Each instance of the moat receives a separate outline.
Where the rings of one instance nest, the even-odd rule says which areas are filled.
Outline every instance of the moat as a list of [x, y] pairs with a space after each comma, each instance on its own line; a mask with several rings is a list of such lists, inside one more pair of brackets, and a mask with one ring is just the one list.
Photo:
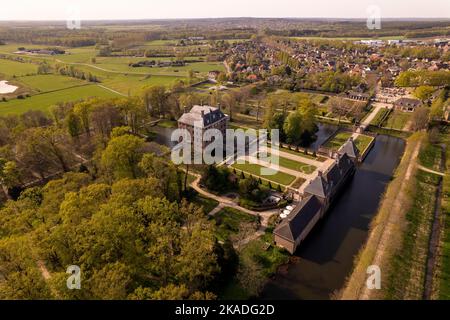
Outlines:
[[[333, 293], [341, 288], [352, 269], [354, 257], [366, 240], [371, 221], [377, 211], [381, 198], [399, 163], [405, 148], [404, 140], [388, 136], [378, 136], [376, 144], [362, 164], [360, 164], [354, 177], [345, 188], [323, 219], [317, 225], [305, 241], [301, 245], [293, 257], [294, 262], [288, 266], [287, 271], [278, 273], [265, 287], [261, 295], [261, 299], [329, 299]], [[332, 126], [327, 125], [321, 128], [321, 132], [332, 132]]]

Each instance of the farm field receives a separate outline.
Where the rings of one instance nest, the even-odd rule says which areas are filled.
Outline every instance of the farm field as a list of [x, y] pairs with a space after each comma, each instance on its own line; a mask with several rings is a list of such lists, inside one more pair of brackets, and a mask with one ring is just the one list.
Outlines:
[[88, 82], [78, 79], [66, 76], [49, 74], [47, 75], [40, 75], [26, 76], [15, 79], [38, 92], [45, 92], [59, 90], [77, 86], [85, 85], [89, 83]]
[[24, 99], [16, 99], [5, 102], [0, 102], [0, 115], [13, 114], [19, 114], [31, 110], [40, 110], [46, 113], [48, 113], [51, 106], [59, 102], [66, 102], [75, 101], [92, 97], [109, 98], [120, 97], [117, 94], [93, 84], [87, 84], [84, 86], [70, 88], [48, 93], [44, 93], [32, 96], [32, 97]]
[[38, 66], [36, 64], [24, 63], [10, 60], [6, 59], [0, 59], [0, 74], [2, 74], [9, 77], [20, 76], [37, 73]]
[[288, 186], [296, 179], [296, 177], [279, 171], [273, 175], [265, 176], [261, 175], [261, 169], [266, 168], [257, 164], [247, 162], [244, 164], [240, 164], [236, 163], [232, 165], [232, 168], [242, 171], [255, 176], [260, 177], [263, 179], [268, 180], [281, 185]]

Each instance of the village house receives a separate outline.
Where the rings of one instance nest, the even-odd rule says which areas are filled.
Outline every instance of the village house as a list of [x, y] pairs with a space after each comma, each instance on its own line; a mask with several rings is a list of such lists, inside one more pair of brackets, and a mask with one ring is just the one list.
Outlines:
[[420, 100], [402, 97], [394, 102], [394, 107], [399, 110], [406, 112], [414, 112], [416, 109], [417, 108], [421, 106], [422, 104]]

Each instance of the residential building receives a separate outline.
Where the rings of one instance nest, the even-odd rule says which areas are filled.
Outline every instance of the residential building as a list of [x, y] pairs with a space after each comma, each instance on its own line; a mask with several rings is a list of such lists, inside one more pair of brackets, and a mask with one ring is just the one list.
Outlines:
[[220, 108], [209, 106], [203, 106], [195, 105], [190, 111], [183, 114], [178, 121], [178, 129], [186, 129], [189, 133], [191, 137], [191, 143], [202, 148], [197, 151], [202, 151], [213, 141], [206, 141], [205, 132], [210, 129], [217, 129], [222, 133], [224, 140], [226, 137], [226, 132], [229, 120], [229, 116], [223, 113]]

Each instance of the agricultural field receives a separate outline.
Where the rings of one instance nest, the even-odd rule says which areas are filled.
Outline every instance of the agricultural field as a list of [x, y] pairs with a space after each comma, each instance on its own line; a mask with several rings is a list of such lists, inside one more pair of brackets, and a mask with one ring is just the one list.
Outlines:
[[46, 92], [59, 90], [88, 84], [89, 82], [78, 79], [66, 76], [48, 74], [50, 75], [40, 75], [26, 76], [15, 79], [38, 92]]
[[[19, 55], [27, 62], [19, 62], [6, 59], [0, 59], [0, 80], [11, 80], [21, 88], [13, 94], [7, 96], [8, 101], [2, 103], [0, 114], [15, 113], [21, 113], [31, 109], [48, 111], [49, 107], [57, 102], [79, 100], [87, 97], [96, 96], [102, 97], [140, 95], [149, 87], [156, 85], [170, 86], [180, 80], [185, 82], [191, 69], [202, 80], [210, 70], [224, 70], [223, 64], [219, 62], [188, 62], [195, 58], [187, 58], [188, 63], [184, 66], [178, 67], [151, 68], [147, 67], [133, 68], [128, 63], [146, 60], [170, 60], [171, 58], [117, 57], [97, 57], [98, 50], [93, 47], [83, 47], [66, 49], [66, 54], [53, 56], [39, 55]], [[78, 70], [96, 76], [101, 83], [101, 87], [92, 85], [85, 81], [56, 74], [44, 75], [37, 75], [38, 64], [45, 60], [53, 67], [66, 65], [72, 66]], [[1, 47], [1, 53], [6, 55], [19, 56], [16, 52], [20, 46], [29, 49], [44, 48], [42, 46], [19, 44], [8, 44]], [[152, 42], [151, 45], [175, 43], [177, 41], [162, 41], [160, 42]], [[12, 100], [19, 95], [31, 95], [32, 97], [26, 99]], [[32, 94], [54, 92], [40, 96], [34, 96]]]
[[50, 107], [60, 102], [76, 101], [92, 97], [109, 98], [119, 97], [119, 95], [101, 87], [93, 84], [86, 84], [85, 86], [75, 87], [52, 92], [39, 94], [25, 99], [16, 99], [5, 102], [0, 102], [0, 115], [23, 113], [30, 110], [40, 110], [48, 114]]
[[31, 74], [35, 74], [37, 73], [38, 65], [34, 64], [26, 63], [19, 62], [6, 59], [0, 59], [0, 78], [2, 74], [8, 77], [16, 77], [23, 76]]

